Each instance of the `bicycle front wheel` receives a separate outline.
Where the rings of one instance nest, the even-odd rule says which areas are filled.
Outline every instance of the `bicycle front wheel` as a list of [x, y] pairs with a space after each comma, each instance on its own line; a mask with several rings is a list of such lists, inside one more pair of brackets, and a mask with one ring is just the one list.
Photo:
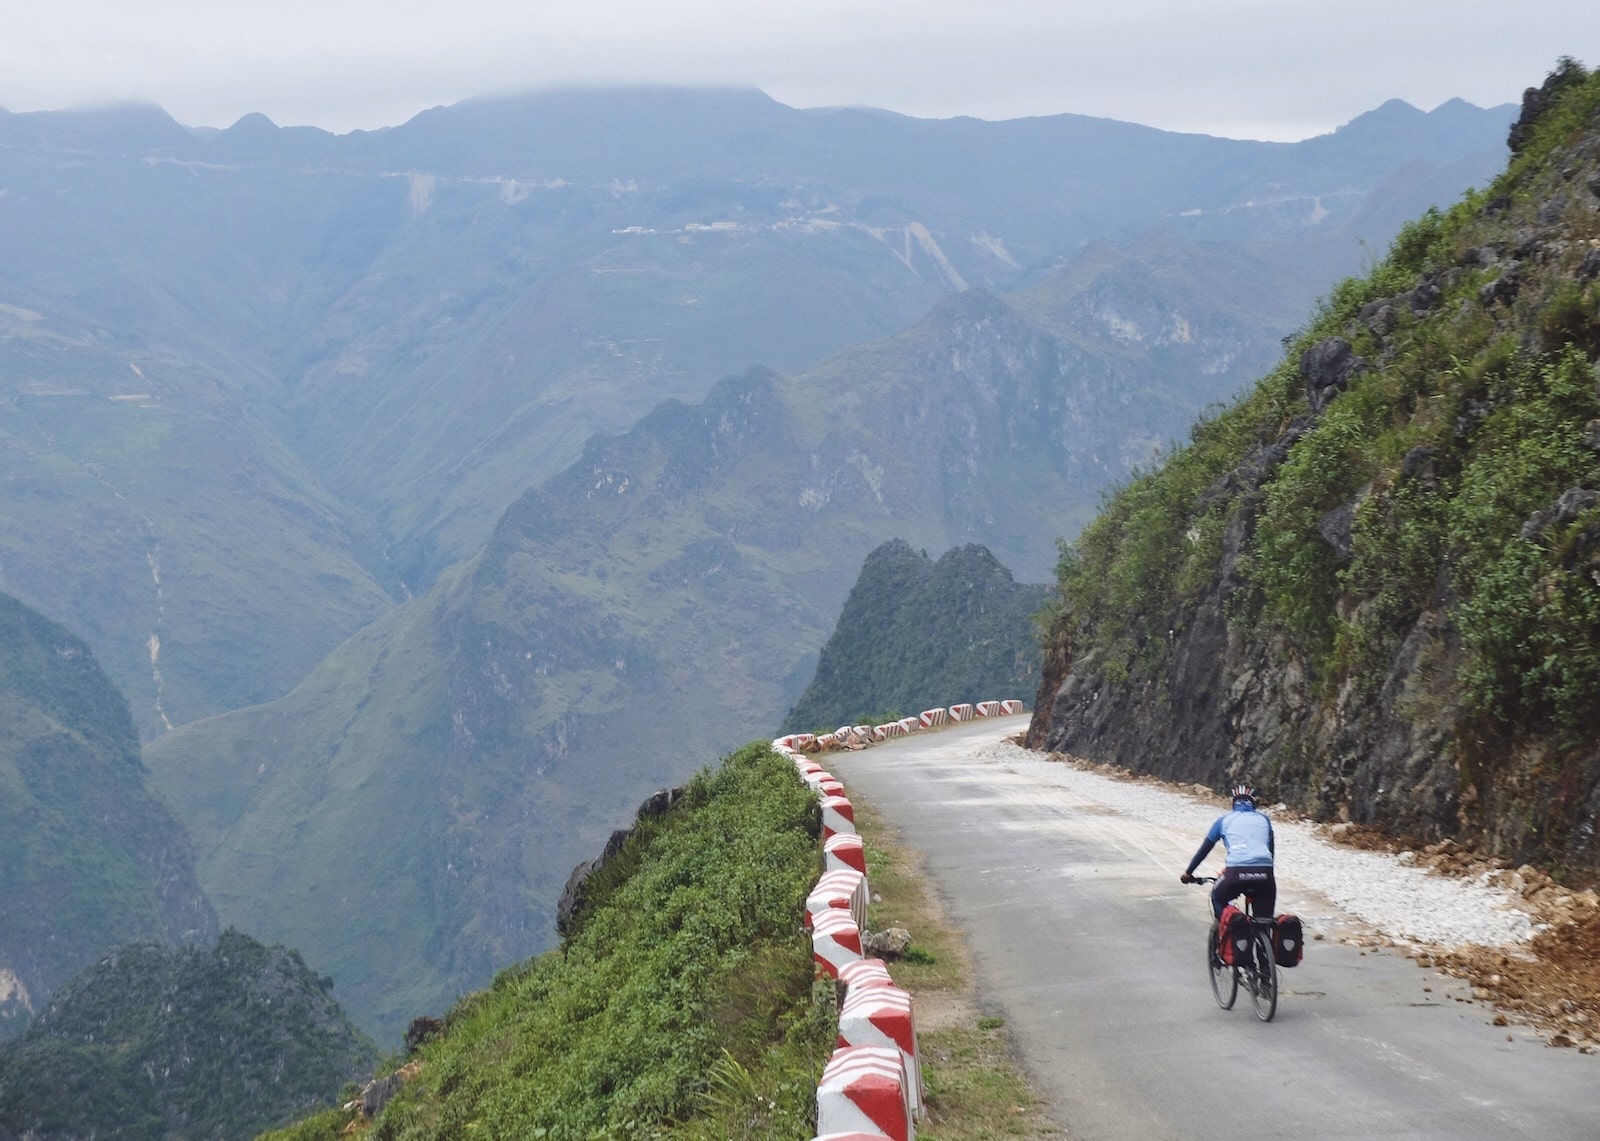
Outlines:
[[1274, 1016], [1277, 1004], [1279, 978], [1270, 935], [1263, 931], [1258, 931], [1254, 939], [1253, 960], [1250, 969], [1250, 986], [1252, 1005], [1256, 1018], [1263, 1022], [1270, 1022]]
[[1238, 980], [1235, 968], [1222, 964], [1218, 951], [1218, 938], [1216, 925], [1212, 924], [1207, 943], [1207, 961], [1211, 988], [1217, 1004], [1224, 1010], [1231, 1009], [1236, 999], [1238, 987]]

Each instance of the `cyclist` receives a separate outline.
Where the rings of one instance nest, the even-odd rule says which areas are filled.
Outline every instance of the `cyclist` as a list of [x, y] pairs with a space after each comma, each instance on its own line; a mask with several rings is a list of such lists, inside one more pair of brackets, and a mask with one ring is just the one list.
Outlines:
[[1270, 817], [1256, 809], [1258, 791], [1249, 783], [1239, 783], [1231, 787], [1232, 810], [1214, 821], [1180, 881], [1187, 884], [1195, 882], [1194, 872], [1220, 838], [1225, 848], [1225, 866], [1212, 891], [1213, 909], [1219, 921], [1226, 904], [1241, 894], [1249, 896], [1256, 915], [1273, 916], [1276, 900], [1276, 887], [1274, 870], [1275, 842]]

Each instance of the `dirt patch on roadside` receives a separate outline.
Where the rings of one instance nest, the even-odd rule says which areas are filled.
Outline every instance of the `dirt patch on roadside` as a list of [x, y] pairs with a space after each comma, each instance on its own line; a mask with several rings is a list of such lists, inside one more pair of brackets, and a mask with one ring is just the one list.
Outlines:
[[1593, 889], [1573, 889], [1528, 865], [1511, 869], [1505, 860], [1472, 850], [1449, 840], [1421, 846], [1411, 838], [1390, 836], [1371, 826], [1337, 823], [1317, 828], [1328, 841], [1353, 848], [1393, 853], [1402, 861], [1444, 876], [1480, 879], [1517, 897], [1517, 905], [1528, 913], [1538, 927], [1530, 942], [1514, 949], [1471, 946], [1446, 950], [1396, 946], [1423, 965], [1468, 982], [1474, 998], [1492, 1005], [1499, 1011], [1494, 1024], [1522, 1023], [1538, 1029], [1552, 1046], [1575, 1047], [1586, 1053], [1600, 1052], [1600, 897]]

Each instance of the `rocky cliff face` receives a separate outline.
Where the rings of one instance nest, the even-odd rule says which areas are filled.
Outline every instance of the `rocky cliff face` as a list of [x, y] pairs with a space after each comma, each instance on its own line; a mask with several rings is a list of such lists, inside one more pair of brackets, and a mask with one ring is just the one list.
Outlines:
[[1062, 562], [1065, 605], [1056, 622], [1030, 734], [1031, 744], [1215, 786], [1243, 776], [1318, 818], [1364, 821], [1423, 838], [1464, 837], [1512, 859], [1557, 865], [1582, 878], [1599, 875], [1600, 719], [1600, 383], [1600, 80], [1565, 62], [1528, 101], [1512, 138], [1519, 157], [1490, 190], [1409, 228], [1370, 278], [1343, 284], [1253, 395], [1196, 431], [1194, 443], [1157, 474], [1129, 486]]

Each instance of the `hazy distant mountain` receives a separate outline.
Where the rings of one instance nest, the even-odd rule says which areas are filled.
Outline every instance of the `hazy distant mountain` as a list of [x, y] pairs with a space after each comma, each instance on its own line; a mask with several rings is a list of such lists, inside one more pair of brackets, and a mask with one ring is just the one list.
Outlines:
[[[1096, 247], [1029, 289], [1004, 297], [974, 289], [942, 301], [924, 321], [896, 337], [848, 350], [793, 378], [758, 369], [721, 381], [701, 404], [662, 403], [625, 434], [592, 437], [577, 461], [513, 503], [482, 550], [417, 597], [347, 641], [285, 699], [183, 727], [147, 747], [147, 764], [194, 834], [204, 881], [226, 921], [298, 947], [336, 979], [347, 1008], [374, 1033], [385, 1035], [548, 943], [555, 903], [570, 867], [597, 849], [648, 792], [681, 778], [705, 756], [774, 730], [803, 690], [865, 556], [892, 534], [930, 550], [983, 542], [1007, 563], [1042, 579], [1056, 558], [1055, 538], [1094, 510], [1100, 487], [1150, 459], [1198, 408], [1258, 375], [1292, 318], [1282, 308], [1312, 289], [1282, 246], [1209, 248], [1155, 235], [1131, 248]], [[1167, 279], [1249, 283], [1183, 294]]]
[[936, 561], [897, 538], [869, 552], [833, 632], [821, 653], [815, 676], [785, 720], [780, 732], [827, 731], [871, 717], [875, 722], [914, 715], [930, 707], [1029, 695], [1036, 689], [1041, 663], [1039, 632], [1032, 622], [1053, 593], [1049, 585], [1018, 583], [987, 549], [975, 543], [948, 551]]
[[[132, 702], [142, 734], [283, 694], [337, 644], [484, 542], [507, 502], [575, 459], [591, 432], [622, 430], [661, 398], [700, 400], [719, 377], [759, 364], [795, 373], [848, 346], [891, 336], [967, 285], [1007, 291], [1036, 281], [1095, 241], [1126, 242], [1158, 226], [1191, 241], [1270, 241], [1298, 260], [1300, 289], [1320, 291], [1429, 202], [1447, 199], [1494, 170], [1510, 111], [1447, 104], [1428, 115], [1394, 102], [1323, 138], [1288, 145], [1215, 140], [1070, 115], [1001, 123], [917, 120], [866, 110], [793, 111], [753, 91], [620, 91], [474, 101], [428, 112], [399, 128], [337, 136], [248, 116], [224, 132], [188, 132], [154, 107], [0, 116], [0, 425], [6, 493], [0, 500], [0, 586], [81, 630]], [[1251, 289], [1237, 278], [1198, 285], [1159, 269], [1174, 297], [1196, 288]]]
[[11, 597], [0, 594], [0, 885], [0, 1038], [16, 1031], [43, 1007], [55, 989], [114, 944], [141, 938], [175, 941], [214, 938], [217, 919], [195, 878], [192, 853], [182, 826], [148, 790], [128, 707], [80, 639]]

